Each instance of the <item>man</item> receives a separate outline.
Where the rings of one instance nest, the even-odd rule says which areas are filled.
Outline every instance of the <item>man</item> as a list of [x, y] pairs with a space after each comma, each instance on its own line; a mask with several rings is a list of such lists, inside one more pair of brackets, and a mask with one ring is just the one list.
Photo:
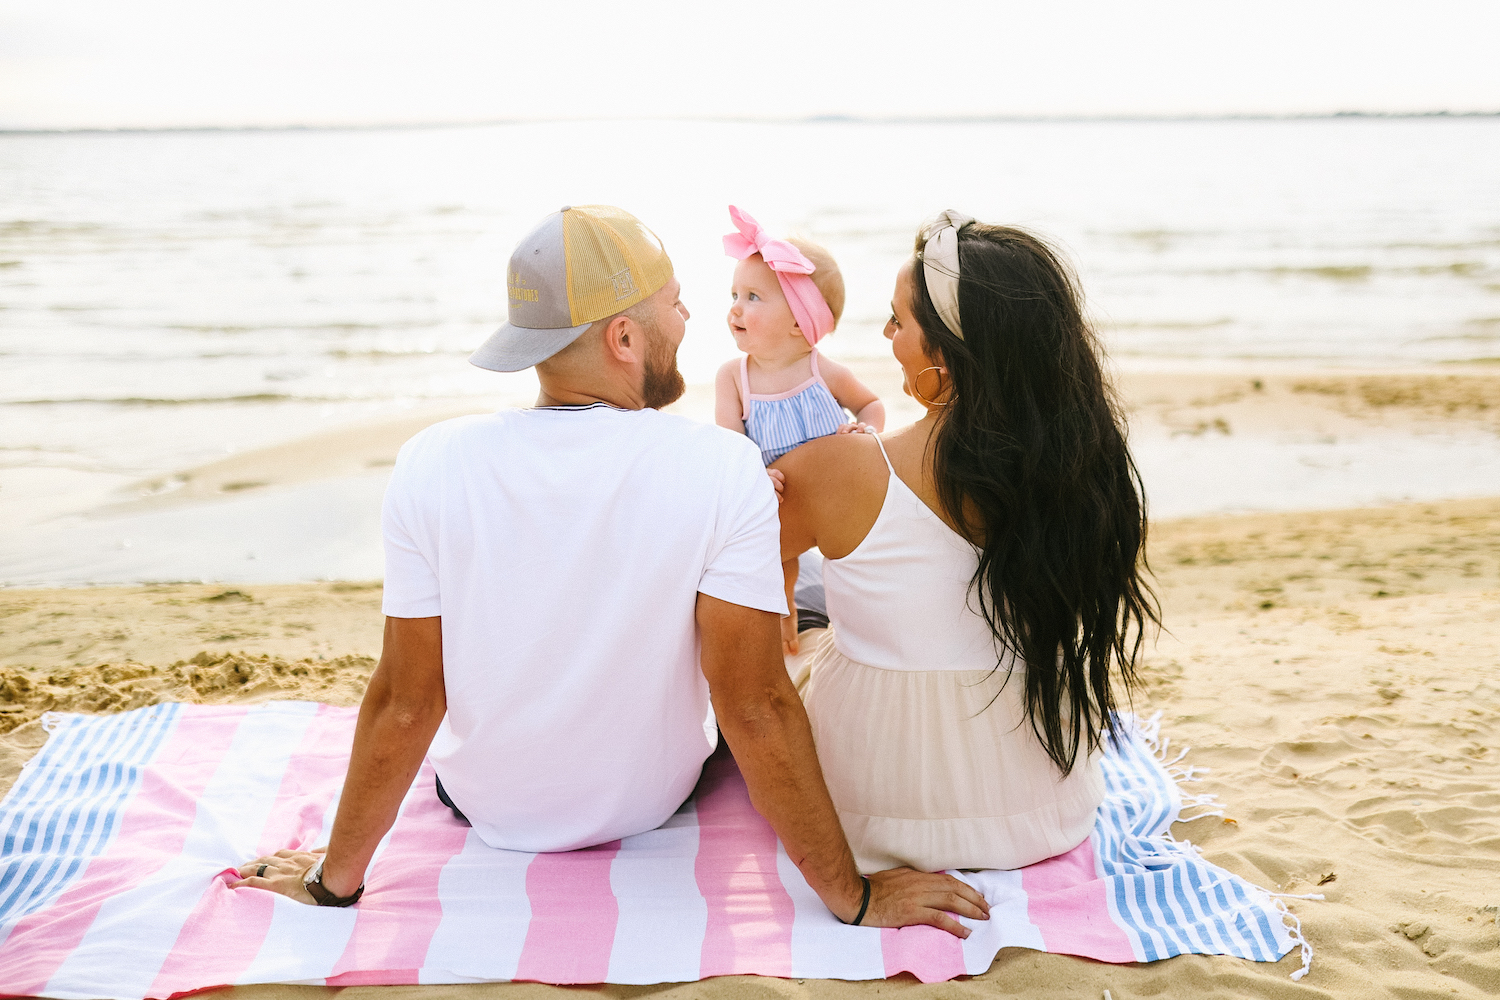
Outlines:
[[663, 824], [690, 794], [716, 741], [715, 718], [744, 775], [754, 805], [768, 819], [809, 884], [841, 920], [881, 926], [929, 923], [967, 937], [952, 913], [983, 920], [988, 908], [980, 894], [951, 877], [900, 870], [860, 877], [819, 771], [807, 717], [782, 663], [779, 620], [785, 613], [776, 498], [753, 444], [743, 435], [657, 412], [684, 392], [675, 357], [688, 319], [670, 261], [655, 235], [620, 209], [589, 205], [553, 213], [516, 248], [508, 271], [509, 321], [470, 358], [479, 367], [509, 372], [535, 366], [541, 388], [536, 407], [443, 422], [416, 435], [401, 451], [385, 500], [385, 646], [360, 710], [348, 774], [326, 855], [285, 851], [240, 867], [241, 885], [274, 890], [311, 904], [348, 905], [359, 897], [366, 868], [426, 755], [438, 774], [436, 794], [492, 848], [562, 852], [640, 833]]

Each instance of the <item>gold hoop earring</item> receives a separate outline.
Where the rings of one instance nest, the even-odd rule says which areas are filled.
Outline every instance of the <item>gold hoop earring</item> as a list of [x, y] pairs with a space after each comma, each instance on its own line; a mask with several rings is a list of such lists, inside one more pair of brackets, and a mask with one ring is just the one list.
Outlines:
[[920, 375], [933, 370], [938, 371], [940, 375], [944, 373], [945, 369], [939, 366], [931, 366], [919, 372], [912, 382], [912, 390], [914, 395], [923, 403], [930, 406], [945, 406], [949, 404], [946, 401], [941, 403], [929, 400], [921, 394], [918, 386], [918, 382]]

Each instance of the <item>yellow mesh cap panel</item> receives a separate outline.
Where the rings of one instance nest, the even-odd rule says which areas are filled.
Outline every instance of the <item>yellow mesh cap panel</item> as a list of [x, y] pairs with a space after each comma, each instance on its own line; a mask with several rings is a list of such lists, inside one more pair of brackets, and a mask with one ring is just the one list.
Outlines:
[[658, 238], [632, 215], [612, 206], [593, 205], [574, 207], [562, 214], [568, 296], [573, 324], [579, 325], [612, 316], [648, 298], [669, 281], [673, 274], [672, 264]]

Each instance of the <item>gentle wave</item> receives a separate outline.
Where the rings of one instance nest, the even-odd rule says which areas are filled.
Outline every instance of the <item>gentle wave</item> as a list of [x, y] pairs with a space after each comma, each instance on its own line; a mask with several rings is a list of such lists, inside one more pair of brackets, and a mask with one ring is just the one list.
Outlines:
[[[821, 240], [838, 257], [848, 289], [847, 311], [826, 353], [843, 358], [890, 356], [881, 332], [893, 279], [921, 219], [946, 206], [1041, 233], [1075, 266], [1105, 346], [1132, 366], [1258, 362], [1374, 367], [1483, 363], [1495, 356], [1500, 317], [1500, 117], [1406, 119], [861, 123], [593, 122], [402, 130], [217, 131], [5, 137], [0, 174], [0, 335], [9, 407], [0, 446], [25, 441], [97, 455], [147, 453], [164, 468], [228, 446], [306, 431], [310, 409], [353, 420], [415, 400], [460, 399], [521, 390], [524, 381], [476, 371], [462, 359], [504, 319], [504, 270], [514, 242], [556, 206], [582, 199], [615, 200], [641, 217], [669, 246], [692, 318], [678, 358], [689, 381], [705, 384], [734, 348], [722, 324], [730, 267], [719, 246], [731, 197], [774, 230]], [[798, 152], [797, 173], [768, 172], [760, 159], [725, 157], [726, 147]], [[903, 148], [955, 150], [944, 172], [914, 170]], [[607, 145], [618, 153], [608, 175], [564, 151]], [[74, 419], [67, 408], [98, 408]]]
[[292, 394], [266, 393], [183, 398], [165, 397], [95, 397], [43, 398], [0, 401], [0, 406], [24, 407], [64, 405], [97, 405], [137, 407], [182, 406], [213, 404], [265, 404], [289, 402], [314, 403], [340, 403], [389, 397], [365, 396], [300, 396]]

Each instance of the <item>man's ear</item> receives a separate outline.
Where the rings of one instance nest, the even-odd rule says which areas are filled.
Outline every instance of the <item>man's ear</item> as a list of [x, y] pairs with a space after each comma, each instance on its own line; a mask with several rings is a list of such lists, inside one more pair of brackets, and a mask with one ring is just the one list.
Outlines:
[[620, 363], [630, 365], [641, 363], [644, 359], [645, 338], [643, 329], [629, 316], [623, 313], [612, 318], [604, 330], [603, 339], [605, 350], [608, 356]]

